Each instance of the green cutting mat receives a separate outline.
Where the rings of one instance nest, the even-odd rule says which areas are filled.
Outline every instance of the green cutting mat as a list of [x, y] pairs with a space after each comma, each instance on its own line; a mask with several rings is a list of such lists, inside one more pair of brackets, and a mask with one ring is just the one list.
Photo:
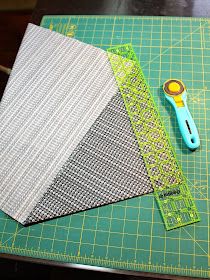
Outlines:
[[[209, 203], [210, 191], [208, 187], [209, 175], [210, 97], [210, 19], [201, 19], [153, 17], [85, 16], [72, 16], [52, 17], [46, 16], [42, 22], [42, 26], [53, 29], [66, 35], [71, 36], [104, 49], [117, 44], [132, 43], [166, 126], [178, 157], [197, 205], [202, 221], [198, 223], [167, 232], [152, 194], [132, 199], [42, 223], [25, 228], [1, 212], [0, 217], [0, 248], [1, 252], [68, 262], [115, 268], [203, 277], [209, 277], [210, 252], [209, 243], [210, 207]], [[183, 80], [187, 87], [190, 94], [188, 98], [188, 104], [199, 130], [201, 141], [201, 148], [194, 152], [188, 151], [181, 139], [173, 109], [166, 101], [161, 90], [163, 82], [170, 78], [177, 78]]]

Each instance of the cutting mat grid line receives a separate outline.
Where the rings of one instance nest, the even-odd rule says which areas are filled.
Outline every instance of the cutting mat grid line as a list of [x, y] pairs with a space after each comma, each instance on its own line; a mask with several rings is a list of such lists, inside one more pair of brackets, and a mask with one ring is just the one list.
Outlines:
[[[43, 26], [102, 48], [106, 50], [110, 46], [131, 42], [138, 57], [167, 130], [194, 197], [201, 216], [202, 222], [172, 231], [166, 232], [158, 210], [152, 194], [128, 200], [42, 223], [25, 228], [10, 218], [1, 211], [0, 216], [0, 250], [3, 252], [70, 262], [108, 267], [185, 275], [190, 276], [209, 277], [209, 227], [210, 221], [208, 177], [210, 122], [209, 112], [210, 99], [207, 94], [210, 89], [210, 82], [208, 78], [210, 71], [210, 21], [206, 19], [155, 17], [85, 16], [62, 16], [54, 17], [46, 16], [42, 22]], [[172, 108], [163, 97], [161, 86], [165, 80], [173, 77], [182, 79], [186, 84], [190, 95], [188, 101], [190, 109], [198, 127], [201, 138], [201, 148], [193, 153], [189, 152], [182, 141], [174, 113]]]
[[[149, 244], [150, 242], [149, 248], [150, 252], [148, 260], [148, 263], [151, 264], [152, 253], [154, 252], [153, 247], [152, 245], [154, 241], [153, 233], [154, 219], [154, 215], [155, 201], [153, 198], [152, 211], [152, 217], [150, 231], [150, 239]], [[152, 46], [153, 36], [153, 17], [151, 20], [151, 24], [150, 41], [150, 46], [151, 46]], [[161, 19], [160, 32], [161, 32], [160, 37], [160, 48], [161, 50], [162, 40], [162, 21]], [[152, 52], [151, 47], [150, 48], [149, 55], [149, 60], [153, 59], [152, 58]], [[148, 71], [150, 77], [151, 75], [151, 64], [149, 64]], [[160, 74], [159, 76], [159, 81], [160, 79]]]

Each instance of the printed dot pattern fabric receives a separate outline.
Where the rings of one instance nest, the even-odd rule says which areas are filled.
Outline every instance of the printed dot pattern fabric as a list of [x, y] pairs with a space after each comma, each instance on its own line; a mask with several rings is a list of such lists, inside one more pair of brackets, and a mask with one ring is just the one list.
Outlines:
[[129, 198], [148, 193], [153, 191], [142, 157], [140, 156], [138, 144], [136, 140], [120, 93], [117, 93], [111, 100], [74, 151], [55, 178], [54, 182], [43, 196], [25, 222], [27, 224], [54, 217], [68, 214]]

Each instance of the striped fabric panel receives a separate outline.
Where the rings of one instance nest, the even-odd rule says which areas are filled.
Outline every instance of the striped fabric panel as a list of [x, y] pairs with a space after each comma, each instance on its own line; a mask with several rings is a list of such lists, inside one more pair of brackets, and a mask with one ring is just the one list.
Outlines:
[[117, 93], [118, 89], [105, 51], [43, 28], [29, 24], [19, 51], [2, 100], [0, 106], [0, 194], [0, 208], [15, 219], [22, 223], [26, 220], [32, 210], [52, 183], [59, 171], [101, 113], [113, 96]]

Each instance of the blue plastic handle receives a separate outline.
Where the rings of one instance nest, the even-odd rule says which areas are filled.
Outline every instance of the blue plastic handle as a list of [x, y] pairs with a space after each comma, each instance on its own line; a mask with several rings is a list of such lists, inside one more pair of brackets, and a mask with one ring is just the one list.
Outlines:
[[177, 107], [174, 98], [166, 94], [165, 95], [167, 99], [173, 106], [175, 110], [181, 134], [185, 143], [189, 149], [193, 150], [197, 149], [200, 145], [200, 140], [197, 128], [188, 108], [187, 103], [187, 95], [185, 90], [182, 95], [182, 99], [184, 103], [184, 107]]

